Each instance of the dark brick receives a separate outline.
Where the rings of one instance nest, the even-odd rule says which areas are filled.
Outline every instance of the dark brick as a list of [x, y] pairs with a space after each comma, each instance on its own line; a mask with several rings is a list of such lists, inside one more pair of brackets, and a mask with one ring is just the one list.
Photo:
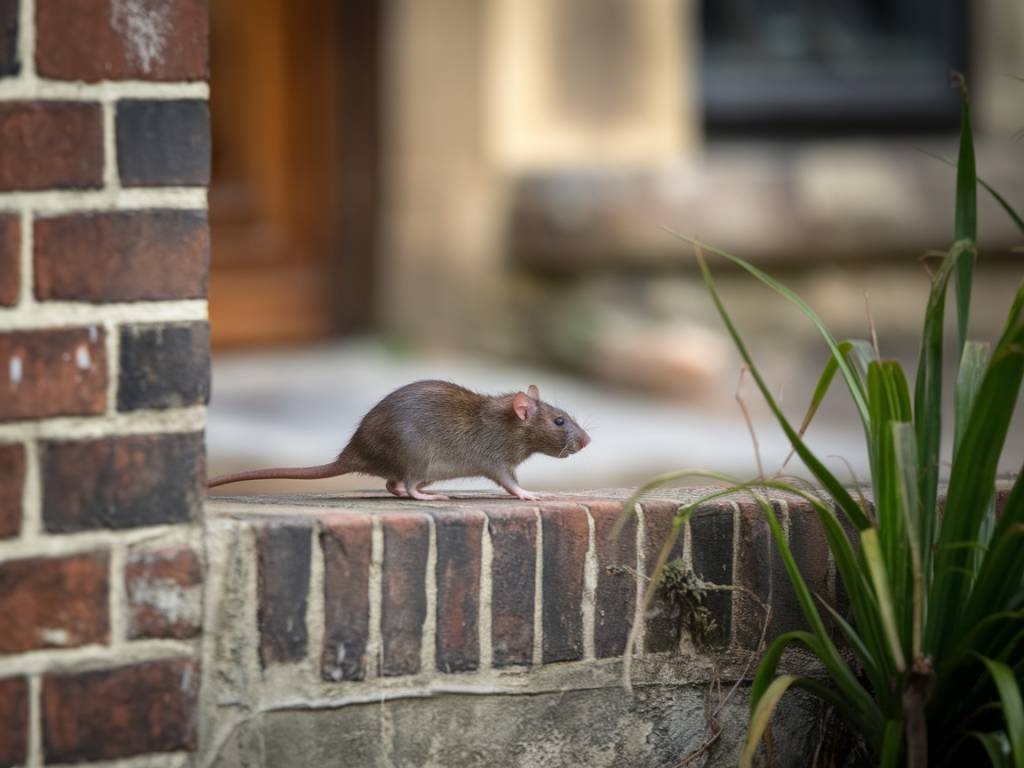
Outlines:
[[0, 190], [38, 190], [56, 188], [95, 188], [102, 186], [103, 160], [102, 118], [99, 105], [90, 103], [46, 101], [30, 102], [0, 102]]
[[18, 677], [0, 680], [0, 766], [9, 766], [26, 762], [27, 754], [29, 706], [28, 699], [28, 686], [25, 678]]
[[[17, 45], [19, 22], [19, 0], [0, 0], [0, 77], [15, 75], [20, 71], [20, 64]], [[4, 762], [0, 757], [0, 763]]]
[[492, 592], [491, 601], [492, 623], [492, 664], [497, 667], [532, 664], [533, 655], [537, 530], [536, 510], [528, 508], [491, 509], [487, 512], [492, 544]]
[[429, 543], [428, 518], [418, 514], [391, 514], [382, 518], [384, 541], [384, 552], [382, 596], [382, 624], [383, 662], [381, 673], [387, 677], [419, 673], [423, 623], [426, 615], [425, 577]]
[[369, 577], [372, 553], [372, 521], [368, 515], [336, 515], [325, 520], [321, 540], [325, 566], [324, 589], [325, 634], [321, 662], [321, 677], [328, 681], [363, 680], [368, 672], [367, 644], [369, 631]]
[[59, 558], [31, 558], [0, 563], [0, 626], [5, 627], [0, 634], [0, 654], [15, 653], [44, 648], [73, 647], [94, 643], [105, 643], [108, 638], [108, 558], [106, 553], [93, 553]]
[[137, 548], [131, 550], [124, 574], [128, 608], [128, 637], [133, 638], [168, 638], [185, 639], [197, 636], [201, 630], [202, 616], [202, 571], [200, 559], [194, 550], [186, 545], [154, 550]]
[[[657, 591], [648, 608], [645, 618], [645, 632], [644, 649], [646, 653], [657, 653], [675, 650], [678, 646], [681, 628], [681, 619], [676, 609]], [[679, 503], [664, 501], [649, 501], [642, 504], [644, 518], [645, 540], [644, 549], [645, 575], [649, 577], [653, 575], [660, 553], [671, 535], [674, 519], [679, 507]], [[684, 540], [681, 529], [668, 554], [666, 563], [670, 563], [682, 556]]]
[[20, 533], [22, 515], [22, 504], [26, 464], [24, 445], [18, 443], [0, 444], [0, 539], [14, 537]]
[[13, 306], [17, 304], [20, 296], [20, 281], [21, 277], [20, 260], [20, 219], [18, 215], [8, 214], [0, 214], [0, 306]]
[[201, 298], [206, 296], [209, 237], [206, 213], [201, 211], [151, 210], [147, 211], [80, 213], [35, 219], [34, 226], [35, 293], [38, 300], [70, 300], [98, 302]]
[[632, 626], [636, 606], [637, 524], [635, 515], [631, 514], [617, 538], [612, 539], [611, 532], [622, 513], [623, 505], [618, 502], [596, 502], [588, 506], [595, 523], [595, 544], [598, 568], [595, 596], [595, 653], [598, 659], [623, 655]]
[[141, 0], [129, 3], [116, 0], [36, 0], [36, 64], [39, 74], [45, 77], [92, 82], [104, 79], [201, 80], [208, 76], [208, 0]]
[[210, 141], [208, 102], [201, 100], [123, 100], [118, 102], [116, 125], [118, 168], [122, 185], [126, 187], [159, 186], [208, 185], [210, 177]]
[[306, 657], [308, 642], [306, 617], [310, 580], [311, 530], [306, 524], [275, 524], [261, 528], [258, 535], [259, 567], [259, 603], [258, 618], [260, 638], [260, 658], [264, 667], [277, 663], [298, 661]]
[[0, 420], [8, 421], [67, 415], [88, 415], [104, 413], [106, 406], [107, 374], [105, 335], [101, 328], [93, 326], [88, 328], [66, 328], [0, 333]]
[[[728, 586], [733, 584], [734, 507], [728, 503], [709, 503], [695, 512], [690, 521], [692, 566], [695, 574], [702, 580], [711, 584]], [[705, 602], [715, 621], [716, 628], [705, 640], [711, 644], [720, 646], [728, 644], [731, 635], [732, 591], [707, 591]]]
[[[789, 525], [789, 545], [799, 570], [816, 602], [816, 606], [827, 623], [831, 623], [831, 618], [821, 601], [835, 608], [836, 602], [832, 588], [829, 549], [823, 525], [809, 504], [788, 502]], [[797, 607], [796, 615], [788, 618], [790, 623], [775, 627], [778, 632], [809, 628], [787, 574], [783, 573], [790, 601]]]
[[443, 672], [457, 672], [477, 670], [480, 661], [478, 624], [482, 537], [485, 516], [479, 512], [440, 511], [435, 516], [437, 555], [436, 572], [437, 608], [436, 612], [437, 668]]
[[583, 655], [582, 604], [585, 564], [589, 535], [589, 527], [585, 510], [577, 504], [548, 503], [541, 506], [542, 528], [543, 569], [542, 573], [543, 663], [581, 659]]
[[199, 433], [168, 433], [153, 435], [135, 435], [79, 441], [48, 441], [40, 444], [43, 485], [43, 519], [46, 530], [52, 533], [64, 533], [102, 528], [118, 529], [149, 525], [181, 523], [197, 519], [203, 498], [204, 454], [203, 434]]
[[45, 675], [42, 687], [42, 736], [47, 763], [67, 763], [121, 758], [141, 754], [196, 749], [196, 715], [200, 673], [197, 663], [191, 659], [171, 659], [96, 671]]
[[210, 336], [208, 323], [138, 325], [122, 327], [120, 339], [120, 375], [118, 391], [118, 411], [128, 411], [145, 408], [172, 408], [208, 402], [210, 389]]
[[[771, 605], [772, 614], [765, 638], [768, 643], [781, 632], [801, 625], [802, 615], [773, 536], [760, 506], [752, 501], [740, 501], [740, 531], [735, 572], [736, 583], [749, 589], [762, 603]], [[756, 649], [764, 623], [764, 612], [749, 595], [739, 592], [735, 594], [737, 608], [735, 616], [737, 622], [733, 630], [734, 642], [742, 648]], [[771, 502], [776, 515], [782, 523], [778, 502]]]

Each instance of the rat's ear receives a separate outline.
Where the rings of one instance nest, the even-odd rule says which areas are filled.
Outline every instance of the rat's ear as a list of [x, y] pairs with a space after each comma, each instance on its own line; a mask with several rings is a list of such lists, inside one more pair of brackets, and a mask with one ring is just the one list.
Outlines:
[[535, 414], [537, 409], [536, 402], [527, 395], [521, 392], [515, 394], [512, 403], [513, 409], [515, 413], [520, 420], [525, 421], [530, 418]]
[[539, 401], [540, 397], [539, 395], [539, 391], [536, 385], [530, 384], [527, 391], [530, 397], [534, 399]]

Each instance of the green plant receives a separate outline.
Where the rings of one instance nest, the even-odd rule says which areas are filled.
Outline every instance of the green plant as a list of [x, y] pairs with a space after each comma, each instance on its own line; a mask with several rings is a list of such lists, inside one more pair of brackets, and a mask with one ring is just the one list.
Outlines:
[[[763, 511], [810, 630], [779, 635], [766, 650], [752, 683], [750, 727], [741, 765], [749, 766], [779, 698], [791, 687], [801, 688], [829, 703], [865, 741], [880, 766], [975, 765], [986, 758], [992, 765], [1024, 768], [1024, 476], [1019, 473], [998, 519], [995, 512], [996, 471], [1024, 377], [1024, 282], [1019, 287], [996, 347], [966, 340], [976, 252], [976, 174], [967, 90], [962, 82], [963, 106], [956, 187], [954, 243], [933, 273], [913, 391], [899, 363], [878, 358], [876, 346], [863, 341], [837, 341], [814, 311], [792, 291], [744, 260], [684, 237], [694, 248], [711, 299], [759, 389], [792, 446], [823, 490], [817, 493], [779, 477], [742, 483], [713, 472], [689, 469], [659, 477], [639, 489], [626, 506], [627, 515], [638, 498], [661, 485], [681, 478], [710, 477], [730, 485], [679, 510], [672, 538], [702, 500], [740, 490], [751, 495]], [[814, 323], [831, 353], [802, 426], [796, 430], [781, 410], [723, 304], [704, 256], [706, 250], [734, 263], [794, 304]], [[843, 378], [862, 422], [870, 460], [873, 505], [853, 496], [806, 444], [802, 436], [837, 373]], [[811, 594], [792, 555], [778, 519], [760, 489], [777, 489], [805, 498], [818, 515], [852, 608], [850, 622]], [[958, 359], [954, 393], [953, 453], [942, 511], [938, 503], [941, 424], [944, 309], [949, 282], [955, 285]], [[828, 679], [776, 673], [785, 649], [802, 644], [821, 662]], [[843, 655], [826, 629], [822, 611], [830, 613], [850, 653]], [[843, 516], [859, 533], [858, 545], [851, 544], [841, 523]], [[1020, 226], [1021, 218], [982, 182]]]

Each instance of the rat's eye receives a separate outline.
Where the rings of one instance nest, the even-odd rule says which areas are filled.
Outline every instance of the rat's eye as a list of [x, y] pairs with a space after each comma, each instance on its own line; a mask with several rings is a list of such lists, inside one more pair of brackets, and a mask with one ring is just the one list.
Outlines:
[[565, 422], [565, 418], [561, 416], [557, 416], [554, 420], [555, 425], [560, 426], [564, 426]]

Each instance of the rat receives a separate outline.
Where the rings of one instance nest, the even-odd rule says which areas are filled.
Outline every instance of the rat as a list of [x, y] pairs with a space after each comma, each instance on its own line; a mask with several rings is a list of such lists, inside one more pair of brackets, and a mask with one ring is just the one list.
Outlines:
[[208, 482], [208, 488], [241, 481], [263, 479], [321, 479], [355, 472], [385, 478], [387, 491], [396, 496], [422, 500], [448, 500], [444, 494], [423, 492], [425, 487], [437, 481], [478, 476], [488, 478], [519, 499], [533, 501], [540, 497], [518, 486], [516, 467], [536, 452], [563, 459], [589, 445], [590, 437], [567, 413], [541, 400], [535, 384], [522, 391], [492, 396], [480, 394], [447, 381], [429, 380], [410, 383], [388, 394], [368, 412], [345, 447], [333, 462], [313, 467], [261, 469], [218, 477]]

